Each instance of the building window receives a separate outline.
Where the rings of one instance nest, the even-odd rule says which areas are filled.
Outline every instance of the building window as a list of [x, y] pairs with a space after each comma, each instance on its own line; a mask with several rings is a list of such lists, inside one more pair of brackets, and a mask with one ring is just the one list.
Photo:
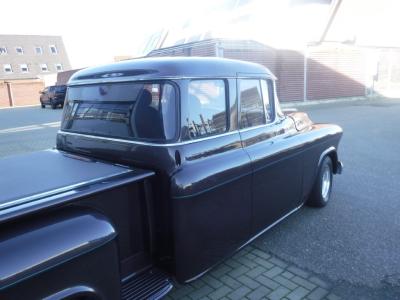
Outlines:
[[6, 55], [7, 53], [7, 48], [3, 46], [1, 46], [0, 49], [0, 55]]
[[16, 49], [16, 53], [20, 55], [23, 55], [24, 53], [23, 48], [19, 46], [14, 49]]
[[48, 69], [47, 64], [40, 64], [40, 68], [42, 72], [48, 72]]
[[223, 133], [228, 129], [226, 102], [225, 83], [223, 80], [194, 80], [189, 83], [188, 114], [186, 121], [186, 125], [188, 130], [189, 138], [192, 139]]
[[20, 69], [22, 73], [28, 73], [29, 71], [28, 65], [26, 64], [20, 64]]
[[42, 55], [43, 54], [43, 50], [41, 46], [36, 46], [35, 49], [35, 53], [39, 55]]
[[57, 49], [55, 45], [51, 45], [49, 46], [51, 54], [57, 54], [58, 53]]
[[11, 73], [13, 72], [11, 64], [4, 64], [3, 67], [4, 72], [7, 73]]
[[261, 125], [266, 123], [266, 117], [264, 111], [264, 106], [261, 92], [260, 81], [258, 80], [251, 80], [245, 79], [240, 81], [240, 104], [241, 128], [246, 128]]
[[57, 71], [63, 71], [63, 67], [61, 63], [57, 63], [56, 65], [55, 63], [55, 67]]

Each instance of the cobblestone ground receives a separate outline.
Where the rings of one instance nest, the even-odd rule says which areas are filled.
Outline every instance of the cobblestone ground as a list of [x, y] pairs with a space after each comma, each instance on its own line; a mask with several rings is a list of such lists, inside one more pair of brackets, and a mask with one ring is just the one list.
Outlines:
[[188, 284], [175, 284], [175, 289], [164, 299], [185, 299], [189, 300], [204, 299], [229, 299], [233, 300], [240, 299], [268, 299], [275, 300], [282, 299], [295, 300], [300, 299], [317, 300], [322, 299], [335, 300], [340, 298], [331, 292], [331, 288], [330, 284], [322, 280], [313, 274], [289, 264], [259, 249], [250, 244], [230, 258], [226, 260], [202, 277]]

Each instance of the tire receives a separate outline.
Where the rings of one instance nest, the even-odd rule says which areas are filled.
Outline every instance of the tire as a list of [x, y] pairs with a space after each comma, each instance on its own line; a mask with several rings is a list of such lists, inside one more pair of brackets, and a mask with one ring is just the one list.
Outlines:
[[333, 179], [333, 166], [331, 158], [327, 155], [323, 160], [318, 171], [317, 177], [312, 190], [309, 198], [306, 203], [309, 206], [318, 207], [322, 207], [326, 206], [329, 201], [331, 195]]
[[44, 105], [42, 101], [41, 103], [41, 108], [45, 108], [45, 103]]
[[50, 100], [51, 106], [52, 109], [56, 109], [57, 108], [57, 104], [55, 102], [51, 101]]

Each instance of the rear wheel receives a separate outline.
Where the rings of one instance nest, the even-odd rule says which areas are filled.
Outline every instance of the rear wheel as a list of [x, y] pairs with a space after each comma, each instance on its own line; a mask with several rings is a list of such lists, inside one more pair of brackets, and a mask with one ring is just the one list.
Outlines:
[[41, 103], [41, 108], [45, 108], [45, 103], [44, 105], [42, 101]]
[[309, 198], [306, 203], [307, 205], [317, 207], [321, 207], [325, 206], [328, 202], [330, 198], [332, 188], [333, 178], [333, 166], [331, 158], [327, 155], [323, 160], [318, 171], [317, 177], [313, 188]]

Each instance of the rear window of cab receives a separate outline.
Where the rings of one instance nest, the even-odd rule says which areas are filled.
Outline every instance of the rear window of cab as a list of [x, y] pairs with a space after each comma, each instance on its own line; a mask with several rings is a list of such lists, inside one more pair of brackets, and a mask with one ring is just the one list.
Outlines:
[[115, 138], [156, 142], [163, 142], [175, 139], [177, 134], [177, 88], [170, 82], [129, 82], [126, 83], [98, 84], [68, 87], [63, 120], [61, 127], [64, 131]]

